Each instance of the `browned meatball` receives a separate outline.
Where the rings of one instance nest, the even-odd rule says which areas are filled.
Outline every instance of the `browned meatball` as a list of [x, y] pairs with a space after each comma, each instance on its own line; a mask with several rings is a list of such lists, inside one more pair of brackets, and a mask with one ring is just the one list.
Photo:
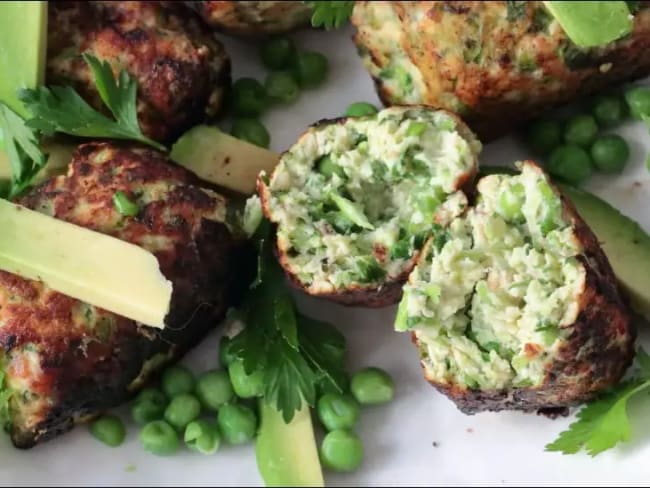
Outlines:
[[354, 38], [365, 65], [374, 79], [380, 96], [386, 104], [426, 104], [458, 112], [483, 141], [504, 134], [548, 108], [594, 92], [621, 81], [650, 75], [650, 10], [645, 2], [640, 2], [640, 10], [635, 13], [633, 34], [602, 48], [581, 51], [569, 40], [561, 27], [546, 10], [542, 2], [497, 1], [365, 1], [356, 3], [351, 21], [358, 30]]
[[187, 9], [164, 8], [159, 2], [51, 2], [49, 9], [49, 25], [47, 77], [48, 84], [73, 84], [95, 107], [101, 107], [101, 101], [95, 88], [90, 70], [80, 55], [86, 52], [111, 63], [116, 73], [123, 68], [138, 81], [138, 114], [142, 131], [151, 138], [165, 142], [172, 140], [190, 127], [219, 113], [222, 107], [224, 92], [230, 83], [230, 62], [222, 46]]
[[312, 10], [304, 2], [298, 1], [187, 1], [188, 5], [200, 14], [206, 23], [222, 31], [238, 35], [253, 36], [284, 33], [308, 25]]
[[[83, 144], [75, 154], [67, 175], [54, 177], [21, 199], [21, 204], [48, 215], [113, 236], [151, 251], [158, 259], [162, 273], [173, 283], [172, 301], [164, 330], [151, 328], [56, 292], [40, 282], [28, 280], [6, 272], [0, 272], [0, 362], [4, 376], [0, 406], [7, 409], [7, 427], [15, 445], [24, 448], [49, 439], [72, 428], [75, 422], [125, 401], [154, 373], [171, 360], [183, 354], [220, 322], [230, 304], [236, 281], [232, 265], [240, 248], [224, 223], [227, 201], [217, 193], [197, 186], [196, 178], [182, 168], [173, 166], [162, 154], [152, 150], [105, 143]], [[117, 212], [112, 197], [118, 190], [126, 193], [141, 209], [136, 217], [128, 217]], [[125, 280], [129, 280], [129, 270], [123, 270]]]

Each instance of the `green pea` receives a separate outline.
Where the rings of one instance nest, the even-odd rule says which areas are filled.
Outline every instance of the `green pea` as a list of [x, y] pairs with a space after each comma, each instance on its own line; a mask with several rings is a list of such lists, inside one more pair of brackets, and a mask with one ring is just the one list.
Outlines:
[[526, 136], [527, 143], [534, 152], [541, 155], [546, 155], [562, 143], [562, 128], [560, 123], [556, 121], [543, 119], [535, 122], [529, 127]]
[[631, 88], [626, 91], [624, 96], [632, 116], [636, 119], [641, 119], [643, 115], [648, 116], [650, 115], [650, 88], [645, 86], [637, 86]]
[[336, 164], [329, 155], [325, 155], [320, 158], [317, 163], [317, 166], [319, 173], [328, 178], [330, 178], [336, 174], [341, 177], [345, 177], [345, 173], [343, 169], [340, 165]]
[[198, 418], [201, 412], [201, 403], [194, 395], [188, 394], [183, 394], [173, 397], [166, 409], [164, 415], [165, 420], [171, 425], [180, 430], [184, 429], [189, 423]]
[[592, 146], [590, 153], [595, 166], [601, 171], [608, 173], [620, 173], [626, 165], [630, 155], [630, 149], [625, 139], [618, 135], [610, 134], [612, 135], [605, 135], [597, 139]]
[[389, 374], [383, 370], [375, 367], [369, 367], [361, 370], [354, 374], [351, 381], [351, 391], [355, 399], [362, 405], [379, 404], [391, 401], [394, 395], [394, 386], [393, 381]]
[[590, 115], [580, 114], [569, 119], [566, 124], [564, 134], [564, 139], [566, 143], [586, 147], [590, 145], [596, 137], [598, 133], [598, 126], [594, 118]]
[[214, 423], [204, 420], [197, 420], [188, 424], [185, 429], [184, 436], [184, 441], [188, 448], [194, 451], [208, 455], [213, 454], [220, 448], [221, 438], [217, 427]]
[[427, 124], [423, 122], [419, 122], [415, 121], [410, 124], [406, 132], [407, 137], [408, 136], [415, 136], [417, 137], [421, 135], [425, 132], [427, 128]]
[[358, 469], [362, 462], [364, 453], [362, 443], [358, 436], [352, 432], [345, 430], [335, 430], [330, 432], [324, 437], [320, 450], [320, 457], [323, 464], [326, 468], [339, 472], [350, 472]]
[[518, 183], [503, 191], [499, 196], [498, 211], [506, 220], [514, 220], [521, 216], [521, 210], [525, 200], [525, 190], [522, 184]]
[[119, 417], [112, 415], [104, 415], [91, 423], [89, 428], [92, 435], [98, 440], [111, 447], [118, 447], [123, 443], [126, 435], [126, 429], [123, 422]]
[[299, 54], [293, 58], [292, 70], [299, 84], [304, 87], [313, 87], [319, 85], [326, 79], [328, 70], [328, 60], [323, 54], [311, 51], [307, 51]]
[[171, 425], [162, 420], [150, 422], [144, 426], [140, 432], [140, 442], [145, 451], [162, 456], [173, 454], [179, 449], [179, 438], [177, 433]]
[[292, 103], [297, 99], [300, 93], [300, 87], [294, 78], [290, 73], [282, 71], [269, 73], [265, 81], [265, 88], [270, 99], [285, 103]]
[[169, 399], [180, 394], [191, 393], [194, 389], [195, 382], [193, 374], [185, 367], [181, 365], [175, 365], [167, 368], [163, 373], [161, 379], [161, 385], [162, 389]]
[[260, 56], [263, 63], [268, 69], [283, 69], [289, 65], [296, 52], [295, 46], [292, 40], [283, 36], [281, 37], [274, 37], [263, 42], [260, 48]]
[[165, 410], [168, 404], [167, 398], [163, 392], [154, 388], [147, 388], [140, 393], [131, 406], [131, 414], [135, 424], [142, 425], [154, 420], [159, 420], [163, 418]]
[[317, 411], [319, 419], [325, 428], [329, 431], [340, 429], [351, 429], [357, 424], [360, 414], [360, 408], [358, 403], [352, 398], [346, 395], [329, 393], [322, 396], [317, 403]]
[[232, 123], [231, 134], [238, 139], [244, 140], [260, 147], [268, 148], [270, 144], [270, 135], [267, 129], [259, 120], [251, 118], [235, 118]]
[[233, 389], [227, 372], [214, 370], [204, 373], [199, 377], [196, 388], [196, 393], [205, 409], [213, 411], [217, 411], [219, 407], [231, 401], [234, 397]]
[[621, 123], [625, 116], [625, 107], [623, 101], [619, 98], [615, 96], [601, 96], [595, 99], [592, 109], [592, 112], [599, 125], [603, 127], [612, 127]]
[[231, 404], [226, 404], [219, 409], [217, 417], [217, 421], [219, 429], [224, 439], [230, 444], [236, 445], [243, 444], [252, 440], [255, 435], [257, 424], [256, 414], [249, 408], [243, 405]]
[[550, 174], [572, 184], [578, 184], [589, 178], [592, 173], [592, 165], [590, 156], [584, 149], [576, 145], [564, 145], [555, 149], [551, 154], [548, 161], [547, 169]]
[[345, 116], [350, 117], [357, 117], [368, 116], [376, 114], [378, 110], [374, 105], [367, 102], [356, 102], [349, 105], [345, 112]]
[[237, 356], [232, 346], [233, 340], [229, 337], [225, 335], [221, 337], [219, 344], [219, 361], [222, 366], [228, 367], [230, 363], [237, 359]]
[[255, 371], [250, 375], [246, 374], [243, 361], [238, 360], [230, 364], [228, 370], [231, 384], [236, 395], [241, 398], [254, 398], [262, 395], [264, 384], [264, 376], [263, 371], [259, 370]]
[[239, 78], [232, 86], [231, 97], [230, 99], [232, 111], [235, 115], [251, 117], [258, 116], [263, 113], [267, 106], [267, 95], [264, 87], [256, 80], [252, 78]]

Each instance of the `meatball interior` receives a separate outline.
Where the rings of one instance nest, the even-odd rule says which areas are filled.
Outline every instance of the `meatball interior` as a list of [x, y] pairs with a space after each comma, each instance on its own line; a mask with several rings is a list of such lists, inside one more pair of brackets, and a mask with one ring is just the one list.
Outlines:
[[582, 252], [582, 246], [568, 220], [563, 216], [561, 199], [551, 188], [545, 175], [536, 166], [525, 164], [521, 174], [514, 176], [492, 175], [479, 180], [477, 204], [436, 234], [428, 243], [405, 288], [396, 323], [396, 330], [414, 332], [419, 343], [427, 376], [436, 383], [457, 385], [473, 389], [499, 389], [537, 386], [544, 382], [546, 371], [569, 335], [580, 310], [579, 298], [585, 287], [586, 269], [576, 257]]
[[376, 115], [324, 123], [311, 128], [282, 158], [268, 185], [270, 197], [266, 203], [268, 216], [277, 226], [277, 243], [287, 269], [307, 290], [316, 294], [329, 293], [352, 287], [375, 287], [409, 272], [419, 251], [430, 234], [435, 221], [463, 211], [459, 207], [465, 200], [458, 188], [475, 169], [480, 144], [466, 127], [451, 114], [428, 109], [395, 107], [380, 112]]

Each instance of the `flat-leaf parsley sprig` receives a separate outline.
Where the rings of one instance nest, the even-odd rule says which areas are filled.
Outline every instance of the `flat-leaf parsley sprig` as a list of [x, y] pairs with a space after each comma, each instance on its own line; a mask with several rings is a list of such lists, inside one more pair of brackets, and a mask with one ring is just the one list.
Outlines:
[[351, 16], [355, 3], [354, 1], [338, 1], [309, 1], [305, 2], [312, 8], [312, 12], [311, 23], [313, 27], [323, 27], [327, 30], [339, 28], [347, 22]]
[[622, 383], [598, 399], [584, 406], [577, 414], [577, 421], [571, 424], [567, 430], [561, 433], [557, 439], [546, 446], [546, 451], [556, 451], [565, 454], [573, 454], [583, 450], [592, 457], [614, 447], [619, 443], [629, 441], [631, 437], [631, 427], [627, 412], [628, 401], [634, 396], [642, 392], [650, 392], [650, 356], [640, 348], [636, 355], [637, 372], [633, 379]]

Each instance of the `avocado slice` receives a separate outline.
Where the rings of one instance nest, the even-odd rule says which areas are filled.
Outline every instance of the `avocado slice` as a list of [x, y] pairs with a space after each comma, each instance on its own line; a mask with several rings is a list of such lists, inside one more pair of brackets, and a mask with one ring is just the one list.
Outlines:
[[309, 406], [304, 401], [302, 408], [297, 412], [289, 424], [285, 423], [281, 413], [265, 401], [259, 400], [261, 423], [256, 442], [256, 454], [258, 469], [264, 481], [267, 486], [314, 486], [321, 487], [325, 486], [314, 433]]
[[579, 47], [588, 48], [602, 46], [614, 41], [630, 33], [633, 27], [632, 16], [625, 1], [564, 1], [555, 0], [551, 1], [544, 1], [544, 5], [558, 22], [572, 42]]
[[47, 31], [47, 1], [26, 2], [22, 1], [0, 2], [0, 100], [21, 116], [26, 117], [28, 113], [23, 104], [17, 99], [17, 90], [21, 88], [34, 88], [43, 83], [45, 70]]
[[642, 229], [638, 223], [623, 214], [615, 208], [594, 195], [567, 185], [559, 184], [560, 188], [576, 207], [579, 214], [591, 228], [599, 240], [621, 286], [629, 297], [633, 309], [650, 321], [650, 236]]
[[[0, 200], [0, 269], [28, 279], [41, 281], [54, 290], [71, 297], [153, 327], [163, 328], [165, 318], [169, 310], [173, 285], [162, 274], [155, 256], [142, 248], [120, 240], [40, 213], [4, 200]], [[128, 269], [128, 277], [123, 271]]]
[[216, 127], [201, 125], [191, 129], [183, 135], [172, 147], [170, 158], [180, 165], [193, 172], [204, 180], [243, 194], [251, 194], [255, 192], [257, 175], [263, 170], [271, 172], [278, 163], [279, 155], [272, 151], [264, 149], [226, 134]]

